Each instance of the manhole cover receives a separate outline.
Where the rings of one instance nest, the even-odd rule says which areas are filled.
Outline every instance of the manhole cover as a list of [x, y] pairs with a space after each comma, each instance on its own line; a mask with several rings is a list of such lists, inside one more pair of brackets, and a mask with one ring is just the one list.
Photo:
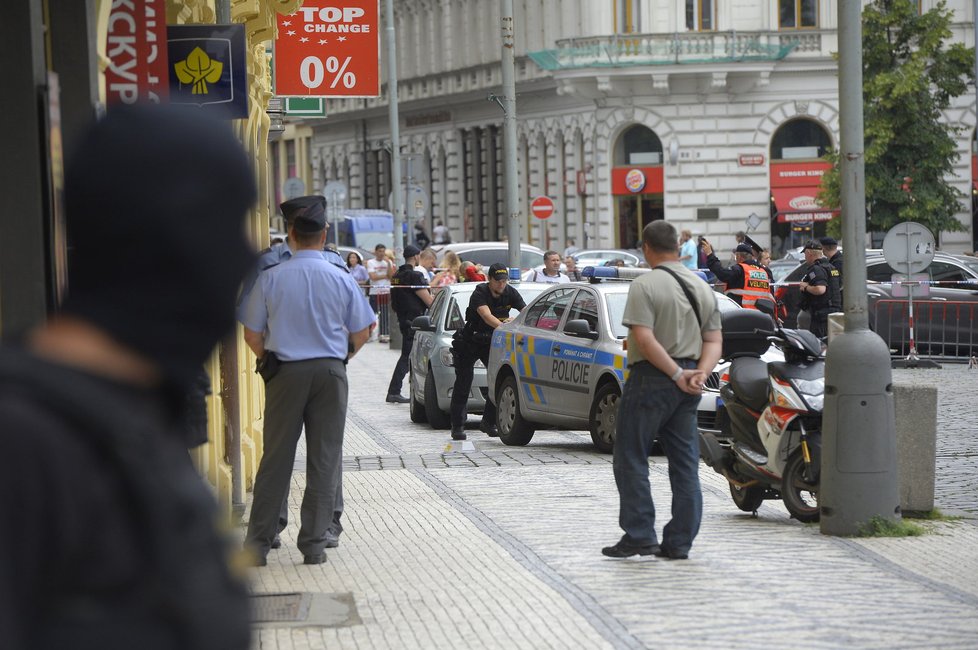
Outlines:
[[322, 593], [305, 593], [259, 594], [252, 596], [252, 622], [263, 627], [343, 627], [361, 623], [351, 592], [326, 594]]
[[287, 594], [273, 594], [255, 595], [252, 599], [252, 613], [253, 621], [257, 623], [274, 622], [294, 622], [305, 621], [308, 617], [311, 594], [289, 593]]

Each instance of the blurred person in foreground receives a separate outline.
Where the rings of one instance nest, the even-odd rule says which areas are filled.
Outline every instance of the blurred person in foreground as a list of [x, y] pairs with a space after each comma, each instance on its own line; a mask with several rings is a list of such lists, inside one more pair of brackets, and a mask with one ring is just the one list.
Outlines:
[[188, 457], [184, 413], [188, 393], [215, 344], [233, 327], [236, 291], [254, 259], [243, 223], [256, 197], [251, 164], [228, 126], [192, 112], [160, 107], [118, 107], [87, 132], [66, 170], [65, 202], [72, 263], [68, 295], [57, 314], [0, 351], [0, 515], [11, 526], [0, 540], [0, 646], [8, 650], [57, 648], [242, 649], [249, 648], [249, 608], [245, 586], [229, 571], [227, 543], [216, 533], [217, 508], [210, 490], [196, 473]]
[[[614, 448], [613, 468], [620, 499], [619, 524], [624, 533], [618, 543], [602, 549], [603, 555], [614, 558], [654, 555], [670, 559], [686, 559], [699, 529], [702, 512], [702, 495], [698, 476], [699, 454], [696, 413], [704, 383], [721, 355], [720, 317], [714, 291], [680, 262], [679, 243], [675, 228], [665, 221], [655, 221], [644, 227], [642, 251], [652, 271], [631, 282], [622, 322], [628, 328], [627, 355], [629, 377], [618, 405], [617, 431]], [[648, 458], [657, 439], [667, 458], [672, 500], [670, 521], [664, 526], [660, 543], [655, 529], [656, 511], [650, 489]]]

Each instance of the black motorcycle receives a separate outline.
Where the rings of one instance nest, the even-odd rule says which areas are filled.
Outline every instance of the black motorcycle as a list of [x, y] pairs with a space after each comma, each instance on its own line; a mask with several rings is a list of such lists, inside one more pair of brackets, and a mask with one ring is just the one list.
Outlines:
[[[824, 361], [821, 341], [808, 331], [778, 328], [767, 314], [745, 309], [724, 313], [722, 317], [723, 357], [731, 362], [728, 382], [720, 388], [723, 414], [718, 412], [719, 433], [700, 430], [700, 453], [705, 463], [728, 480], [733, 501], [742, 511], [755, 512], [764, 499], [782, 499], [791, 516], [805, 523], [819, 520], [818, 502], [822, 417], [824, 393]], [[772, 342], [782, 350], [785, 361], [765, 362], [760, 358]]]

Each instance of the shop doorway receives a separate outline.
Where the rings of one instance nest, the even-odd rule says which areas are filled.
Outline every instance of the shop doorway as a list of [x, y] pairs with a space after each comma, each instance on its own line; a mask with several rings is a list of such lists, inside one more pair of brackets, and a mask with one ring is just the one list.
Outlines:
[[801, 246], [810, 239], [825, 236], [828, 221], [836, 214], [832, 206], [821, 206], [816, 201], [822, 176], [831, 166], [821, 158], [832, 148], [831, 139], [827, 131], [818, 123], [810, 119], [801, 118], [787, 121], [777, 130], [772, 138], [770, 150], [771, 220], [771, 256], [776, 259]]
[[617, 238], [619, 248], [641, 248], [642, 231], [647, 224], [664, 218], [662, 194], [653, 194], [649, 195], [615, 196], [616, 218], [618, 226]]
[[647, 224], [664, 218], [663, 200], [664, 194], [663, 151], [661, 140], [651, 129], [641, 125], [635, 125], [626, 129], [617, 140], [614, 149], [612, 175], [612, 193], [614, 197], [615, 223], [615, 247], [630, 248], [640, 247], [642, 230]]

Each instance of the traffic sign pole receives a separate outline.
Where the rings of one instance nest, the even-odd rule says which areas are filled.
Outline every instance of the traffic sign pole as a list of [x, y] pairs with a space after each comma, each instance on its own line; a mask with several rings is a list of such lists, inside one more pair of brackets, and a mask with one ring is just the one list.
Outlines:
[[393, 221], [394, 225], [393, 242], [396, 256], [401, 260], [404, 244], [402, 200], [400, 190], [401, 184], [399, 126], [397, 72], [397, 59], [396, 38], [394, 20], [393, 0], [386, 0], [385, 4], [386, 18], [386, 26], [385, 30], [388, 58], [387, 66], [389, 113], [389, 123], [391, 138], [391, 173], [392, 187], [398, 189], [393, 192]]

